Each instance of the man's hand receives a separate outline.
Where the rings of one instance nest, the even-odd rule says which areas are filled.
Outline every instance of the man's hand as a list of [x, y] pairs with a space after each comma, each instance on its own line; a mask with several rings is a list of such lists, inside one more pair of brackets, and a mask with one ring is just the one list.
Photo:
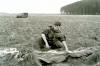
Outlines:
[[69, 53], [73, 53], [73, 51], [66, 51]]

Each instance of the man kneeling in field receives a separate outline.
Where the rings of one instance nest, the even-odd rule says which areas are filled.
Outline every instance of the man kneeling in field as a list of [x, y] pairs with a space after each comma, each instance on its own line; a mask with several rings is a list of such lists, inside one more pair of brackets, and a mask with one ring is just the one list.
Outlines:
[[49, 28], [43, 31], [41, 35], [42, 37], [42, 42], [40, 41], [41, 44], [40, 45], [41, 48], [56, 49], [59, 50], [65, 49], [68, 53], [71, 53], [71, 51], [69, 51], [66, 43], [66, 39], [65, 35], [62, 34], [60, 30], [61, 22], [55, 22], [54, 26], [49, 26]]

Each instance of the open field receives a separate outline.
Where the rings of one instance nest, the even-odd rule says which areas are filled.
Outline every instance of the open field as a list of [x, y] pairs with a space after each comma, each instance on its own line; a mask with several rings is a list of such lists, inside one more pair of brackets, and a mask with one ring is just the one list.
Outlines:
[[[42, 31], [48, 27], [46, 26], [52, 25], [56, 21], [61, 21], [62, 23], [62, 30], [61, 30], [66, 36], [66, 42], [68, 46], [69, 49], [72, 50], [82, 47], [84, 47], [99, 46], [100, 44], [100, 17], [98, 14], [97, 16], [95, 15], [66, 15], [68, 16], [64, 15], [31, 15], [27, 18], [15, 18], [15, 14], [14, 16], [0, 16], [0, 47], [11, 47], [20, 48], [24, 46], [24, 47], [28, 48], [32, 48], [39, 49], [38, 42], [39, 37], [40, 39], [41, 33]], [[77, 59], [79, 60], [78, 62], [76, 58], [75, 57], [73, 61], [73, 59], [69, 59], [67, 65], [65, 64], [67, 63], [63, 63], [53, 64], [53, 66], [73, 66], [77, 65], [82, 66], [87, 66], [89, 65], [85, 65], [80, 62], [80, 59], [82, 58]], [[8, 65], [5, 65], [4, 64], [2, 60], [0, 63], [1, 64], [3, 65], [6, 66]], [[100, 54], [99, 51], [98, 54]], [[92, 56], [93, 57], [96, 55]], [[94, 64], [93, 66], [95, 66]]]
[[61, 21], [62, 23], [62, 31], [66, 36], [66, 41], [70, 50], [73, 50], [78, 48], [81, 47], [95, 46], [99, 45], [99, 36], [100, 32], [99, 34], [100, 27], [99, 29], [100, 23], [99, 24], [100, 20], [100, 16], [94, 16], [90, 15], [84, 16], [78, 15], [80, 16], [75, 15], [77, 16], [69, 15], [71, 16], [59, 15], [32, 15], [27, 18], [16, 18], [13, 16], [1, 16], [0, 19], [0, 45], [3, 46], [7, 47], [8, 46], [16, 47], [20, 47], [20, 45], [24, 45], [28, 47], [29, 45], [30, 47], [34, 46], [38, 48], [38, 44], [37, 46], [38, 41], [37, 41], [40, 36], [40, 35], [42, 31], [43, 30], [47, 28], [47, 26], [51, 25], [56, 21]]

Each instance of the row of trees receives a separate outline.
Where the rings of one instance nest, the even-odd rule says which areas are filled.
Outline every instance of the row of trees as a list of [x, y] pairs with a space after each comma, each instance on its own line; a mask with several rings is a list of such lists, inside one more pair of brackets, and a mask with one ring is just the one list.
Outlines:
[[81, 0], [83, 1], [79, 1], [65, 6], [61, 8], [61, 14], [69, 14], [67, 15], [74, 14], [72, 15], [77, 14], [83, 15], [81, 14], [85, 15], [84, 14], [90, 15], [88, 14], [93, 15], [100, 14], [100, 0]]

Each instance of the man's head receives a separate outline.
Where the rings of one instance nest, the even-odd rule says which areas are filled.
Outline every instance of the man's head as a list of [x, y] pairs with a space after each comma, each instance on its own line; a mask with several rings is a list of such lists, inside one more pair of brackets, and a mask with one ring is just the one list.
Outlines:
[[54, 29], [56, 30], [60, 30], [61, 22], [58, 21], [54, 23]]
[[58, 21], [53, 24], [56, 26], [61, 26], [61, 22]]

